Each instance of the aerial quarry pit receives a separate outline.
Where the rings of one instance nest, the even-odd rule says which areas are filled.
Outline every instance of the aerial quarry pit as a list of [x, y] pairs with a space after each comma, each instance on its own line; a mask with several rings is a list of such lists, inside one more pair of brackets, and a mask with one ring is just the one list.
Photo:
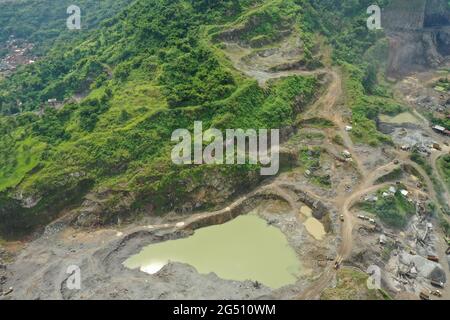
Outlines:
[[[345, 63], [339, 64], [332, 58], [332, 44], [321, 34], [309, 35], [308, 42], [301, 39], [306, 31], [296, 26], [296, 20], [290, 16], [277, 24], [277, 30], [270, 37], [254, 36], [253, 30], [266, 30], [274, 17], [259, 14], [259, 10], [268, 10], [279, 1], [258, 1], [241, 17], [200, 32], [220, 63], [232, 70], [233, 77], [262, 95], [256, 99], [268, 96], [284, 85], [283, 79], [314, 79], [316, 85], [309, 101], [303, 92], [292, 104], [292, 120], [281, 128], [280, 171], [278, 175], [253, 182], [248, 176], [236, 175], [237, 183], [220, 186], [223, 180], [214, 174], [204, 186], [193, 185], [198, 177], [187, 179], [173, 188], [189, 187], [188, 197], [171, 197], [163, 213], [155, 211], [158, 202], [147, 204], [144, 198], [152, 192], [132, 193], [131, 183], [108, 176], [104, 185], [91, 189], [78, 200], [63, 208], [51, 219], [23, 237], [0, 237], [0, 300], [150, 299], [155, 300], [251, 300], [255, 299], [286, 300], [450, 300], [450, 182], [449, 173], [450, 135], [444, 124], [448, 123], [450, 107], [450, 52], [448, 24], [431, 26], [429, 7], [432, 1], [416, 1], [424, 10], [420, 16], [402, 14], [398, 20], [409, 20], [407, 27], [400, 27], [397, 21], [386, 26], [388, 61], [384, 61], [385, 72], [377, 71], [375, 77], [380, 83], [374, 91], [383, 92], [373, 100], [353, 97], [360, 86], [352, 83], [356, 71]], [[154, 166], [136, 169], [131, 165], [122, 171], [137, 170], [132, 176], [133, 181], [159, 179], [147, 172], [167, 169], [162, 160]], [[78, 266], [83, 276], [80, 290], [68, 289], [69, 266]], [[27, 202], [22, 192], [35, 181], [25, 174], [14, 190], [15, 202]], [[127, 195], [110, 210], [102, 206], [114, 192]], [[146, 116], [139, 115], [122, 127], [144, 126]], [[368, 117], [360, 117], [360, 104], [375, 104]], [[152, 95], [159, 85], [137, 94], [139, 104], [146, 94]], [[226, 113], [210, 122], [219, 126], [232, 115]], [[142, 74], [130, 72], [128, 76], [145, 86]], [[146, 203], [135, 217], [128, 214], [139, 202]], [[162, 73], [153, 63], [155, 57], [141, 63]], [[398, 5], [389, 9], [387, 19], [404, 7]], [[112, 217], [105, 222], [99, 219], [104, 210]], [[2, 177], [0, 170], [0, 206], [3, 202]], [[272, 99], [278, 101], [290, 94], [284, 92]], [[378, 287], [367, 284], [378, 275]], [[27, 205], [32, 208], [40, 201], [33, 198]], [[437, 39], [435, 48], [430, 48], [429, 39]], [[109, 122], [98, 113], [100, 124]], [[26, 174], [32, 175], [42, 169], [37, 167]], [[113, 172], [123, 170], [115, 162]], [[108, 71], [103, 78], [117, 76]], [[193, 107], [186, 117], [197, 112]], [[75, 138], [80, 132], [70, 131]], [[166, 137], [154, 135], [155, 140]], [[70, 172], [71, 179], [79, 177]]]

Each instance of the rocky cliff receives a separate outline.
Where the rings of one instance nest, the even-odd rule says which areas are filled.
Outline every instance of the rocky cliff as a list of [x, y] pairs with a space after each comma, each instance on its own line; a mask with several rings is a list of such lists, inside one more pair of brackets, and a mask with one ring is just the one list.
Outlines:
[[450, 15], [449, 6], [446, 0], [395, 0], [383, 11], [382, 18], [382, 23], [390, 41], [390, 52], [388, 72], [389, 76], [395, 77], [402, 76], [411, 72], [425, 68], [433, 68], [437, 67], [450, 57]]
[[446, 25], [450, 25], [450, 14], [449, 5], [447, 1], [443, 0], [429, 0], [426, 4], [424, 23], [424, 27], [430, 27]]
[[383, 28], [389, 31], [418, 30], [422, 29], [424, 25], [426, 8], [427, 8], [427, 0], [392, 0], [388, 7], [384, 8], [382, 15], [382, 22]]

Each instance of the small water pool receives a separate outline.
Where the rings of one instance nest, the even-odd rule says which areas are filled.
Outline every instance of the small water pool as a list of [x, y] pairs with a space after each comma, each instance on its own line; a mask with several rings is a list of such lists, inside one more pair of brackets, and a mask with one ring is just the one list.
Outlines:
[[266, 221], [255, 214], [242, 215], [225, 224], [207, 227], [197, 230], [193, 236], [187, 238], [149, 245], [140, 252], [124, 262], [125, 266], [132, 269], [140, 268], [140, 270], [154, 275], [170, 262], [186, 263], [196, 268], [199, 273], [206, 274], [213, 272], [223, 279], [242, 281], [248, 280], [257, 281], [269, 287], [276, 289], [296, 282], [301, 273], [301, 267], [299, 259], [290, 245], [285, 235], [278, 228], [268, 225]]

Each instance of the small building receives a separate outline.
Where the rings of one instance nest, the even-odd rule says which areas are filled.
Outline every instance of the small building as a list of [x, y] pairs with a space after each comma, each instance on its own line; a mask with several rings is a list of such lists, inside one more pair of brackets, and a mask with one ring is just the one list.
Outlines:
[[448, 130], [444, 127], [439, 125], [436, 125], [432, 127], [433, 130], [438, 133], [445, 135], [450, 136], [450, 130]]
[[50, 106], [54, 106], [57, 105], [57, 99], [55, 98], [51, 99], [47, 99], [49, 100], [47, 101]]
[[345, 129], [348, 133], [349, 132], [353, 130], [353, 127], [348, 125], [345, 127]]
[[391, 194], [395, 194], [397, 191], [398, 190], [394, 187], [392, 185], [389, 189], [389, 191]]
[[401, 190], [401, 194], [406, 197], [409, 195], [409, 191], [405, 190]]
[[445, 129], [444, 127], [437, 125], [436, 125], [432, 127], [432, 129], [439, 132], [443, 132]]
[[387, 240], [386, 236], [383, 234], [381, 234], [379, 240], [380, 245], [385, 245]]

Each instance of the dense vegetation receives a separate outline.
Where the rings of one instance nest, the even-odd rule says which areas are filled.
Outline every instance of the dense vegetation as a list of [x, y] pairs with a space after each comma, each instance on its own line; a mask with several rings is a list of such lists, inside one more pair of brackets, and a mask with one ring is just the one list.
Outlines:
[[[30, 231], [35, 226], [49, 221], [62, 209], [74, 204], [78, 208], [88, 193], [102, 200], [90, 224], [113, 223], [120, 217], [152, 211], [156, 213], [187, 206], [197, 209], [218, 203], [211, 195], [223, 184], [233, 195], [259, 181], [255, 166], [174, 166], [170, 160], [171, 134], [177, 128], [192, 129], [194, 121], [202, 120], [205, 128], [278, 128], [294, 124], [297, 106], [309, 104], [319, 90], [318, 80], [314, 77], [294, 76], [271, 82], [267, 89], [260, 88], [254, 80], [245, 77], [234, 69], [221, 50], [220, 37], [226, 29], [240, 25], [245, 26], [242, 38], [257, 46], [275, 41], [289, 28], [295, 29], [303, 38], [306, 60], [313, 66], [319, 63], [313, 55], [319, 33], [333, 49], [332, 61], [344, 68], [348, 105], [353, 111], [354, 139], [373, 145], [390, 141], [376, 130], [375, 121], [379, 113], [396, 113], [402, 110], [379, 80], [387, 47], [380, 32], [369, 32], [366, 27], [366, 9], [373, 1], [246, 0], [242, 1], [178, 0], [137, 0], [121, 10], [129, 1], [102, 2], [96, 11], [86, 10], [86, 28], [82, 33], [57, 31], [65, 27], [65, 1], [53, 6], [53, 1], [36, 0], [37, 12], [33, 19], [26, 18], [35, 2], [18, 2], [0, 13], [3, 40], [13, 34], [39, 44], [40, 52], [45, 55], [35, 64], [20, 68], [14, 75], [0, 82], [0, 160], [0, 233], [16, 230]], [[203, 188], [207, 196], [199, 202], [196, 196]], [[56, 107], [46, 103], [50, 99], [57, 99], [59, 103]], [[93, 5], [93, 1], [80, 1], [80, 7]], [[21, 17], [28, 22], [20, 26], [15, 17]], [[325, 178], [320, 184], [330, 184]]]
[[393, 195], [383, 196], [384, 193], [389, 193], [387, 189], [383, 189], [378, 192], [378, 200], [374, 203], [364, 202], [360, 204], [360, 208], [366, 211], [377, 215], [378, 218], [384, 223], [392, 227], [401, 229], [405, 227], [409, 221], [411, 216], [415, 214], [415, 207], [413, 203], [409, 202], [407, 198], [403, 196], [399, 190]]
[[50, 1], [46, 0], [16, 0], [5, 3], [0, 3], [0, 45], [11, 36], [36, 44], [35, 54], [43, 54], [53, 46], [56, 39], [60, 43], [67, 41], [73, 41], [75, 36], [81, 39], [89, 34], [85, 31], [96, 28], [103, 21], [113, 16], [134, 0], [80, 0], [76, 1], [76, 5], [81, 8], [81, 23], [82, 30], [74, 32], [67, 29], [66, 24], [66, 20], [69, 16], [66, 9], [75, 2], [67, 0]]

